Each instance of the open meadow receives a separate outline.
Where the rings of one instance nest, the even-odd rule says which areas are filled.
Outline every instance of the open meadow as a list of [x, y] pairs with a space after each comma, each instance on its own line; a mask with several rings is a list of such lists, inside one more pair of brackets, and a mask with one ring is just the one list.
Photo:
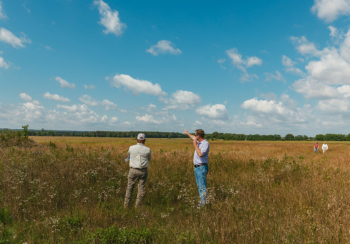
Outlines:
[[[149, 168], [144, 205], [138, 209], [132, 208], [125, 210], [123, 206], [129, 167], [124, 161], [129, 147], [137, 142], [132, 138], [48, 137], [31, 137], [36, 142], [26, 146], [0, 146], [0, 197], [1, 243], [184, 243], [350, 243], [350, 144], [345, 142], [329, 143], [329, 151], [325, 154], [313, 152], [313, 142], [286, 142], [210, 141], [208, 185], [208, 204], [203, 208], [198, 208], [199, 196], [195, 180], [192, 160], [194, 151], [191, 139], [147, 139], [146, 144], [153, 152]], [[134, 205], [137, 190], [133, 194]]]

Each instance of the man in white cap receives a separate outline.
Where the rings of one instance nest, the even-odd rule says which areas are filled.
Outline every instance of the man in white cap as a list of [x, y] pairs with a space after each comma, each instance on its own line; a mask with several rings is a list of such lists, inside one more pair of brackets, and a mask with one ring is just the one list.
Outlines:
[[136, 203], [136, 207], [140, 206], [145, 194], [145, 185], [148, 174], [147, 168], [151, 159], [151, 152], [150, 148], [149, 148], [144, 145], [146, 140], [145, 134], [141, 133], [137, 137], [137, 145], [130, 146], [128, 153], [130, 160], [130, 168], [128, 176], [128, 184], [126, 192], [125, 200], [124, 204], [125, 208], [128, 208], [130, 203], [131, 198], [134, 186], [138, 179], [138, 191]]

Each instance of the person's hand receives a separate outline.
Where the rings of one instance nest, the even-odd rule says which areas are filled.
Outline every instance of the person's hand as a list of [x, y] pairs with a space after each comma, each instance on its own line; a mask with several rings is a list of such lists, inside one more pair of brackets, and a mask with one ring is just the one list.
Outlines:
[[184, 133], [182, 134], [188, 134], [188, 131], [185, 129], [184, 128]]
[[194, 146], [197, 146], [197, 139], [194, 139], [193, 142]]

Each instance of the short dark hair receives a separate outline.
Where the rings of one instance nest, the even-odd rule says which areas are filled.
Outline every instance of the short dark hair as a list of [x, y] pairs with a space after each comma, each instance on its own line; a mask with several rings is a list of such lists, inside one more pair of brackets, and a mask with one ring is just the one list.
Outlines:
[[197, 133], [194, 133], [202, 138], [204, 138], [205, 134], [204, 130], [200, 129], [197, 129], [195, 132]]

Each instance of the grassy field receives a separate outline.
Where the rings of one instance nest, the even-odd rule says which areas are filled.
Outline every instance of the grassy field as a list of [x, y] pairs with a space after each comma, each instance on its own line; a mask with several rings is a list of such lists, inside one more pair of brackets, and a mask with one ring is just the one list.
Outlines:
[[[124, 162], [129, 146], [135, 144], [134, 139], [61, 137], [32, 137], [38, 143], [31, 147], [0, 147], [0, 210], [1, 230], [0, 243], [185, 243], [350, 243], [350, 166], [350, 143], [328, 143], [329, 147], [327, 154], [313, 154], [313, 142], [266, 142], [210, 141], [210, 147], [208, 183], [208, 205], [204, 208], [198, 209], [199, 198], [194, 175], [192, 161], [194, 150], [190, 139], [148, 139], [146, 143], [152, 150], [152, 155], [146, 187], [146, 194], [142, 208], [124, 210], [123, 203], [127, 181], [128, 163]], [[134, 192], [133, 204], [137, 193]]]

